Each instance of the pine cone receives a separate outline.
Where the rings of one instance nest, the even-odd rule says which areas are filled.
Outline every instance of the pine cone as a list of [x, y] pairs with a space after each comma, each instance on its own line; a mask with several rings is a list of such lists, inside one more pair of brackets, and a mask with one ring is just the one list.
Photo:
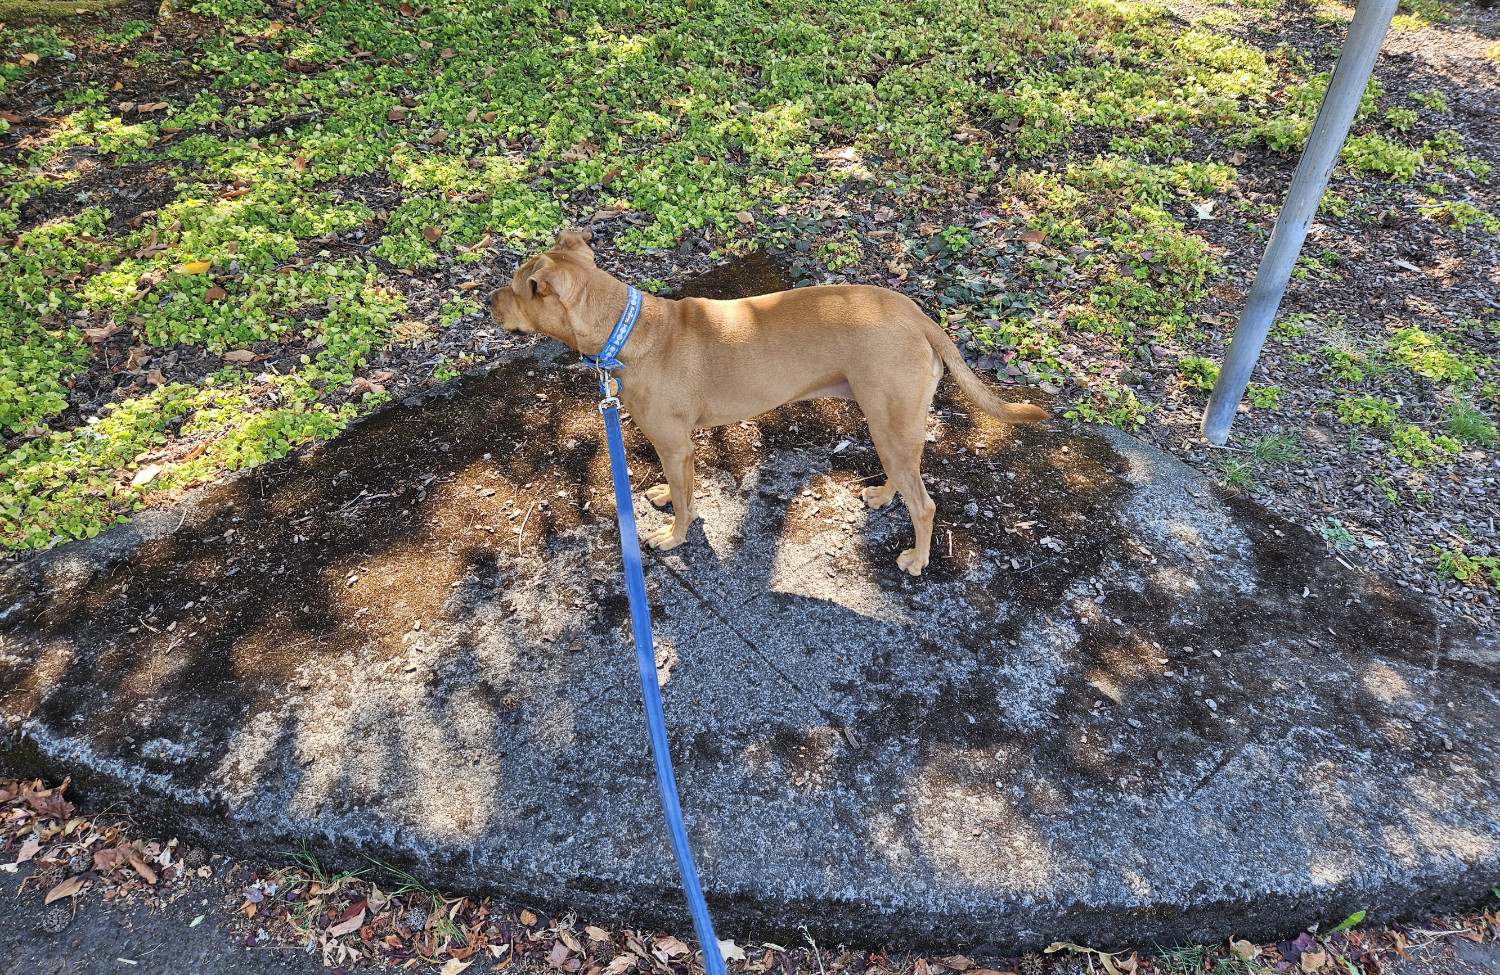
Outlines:
[[210, 857], [208, 852], [202, 848], [194, 847], [187, 850], [180, 859], [184, 868], [194, 870], [207, 864]]
[[47, 909], [42, 917], [41, 924], [43, 930], [49, 934], [60, 934], [68, 928], [72, 920], [72, 913], [69, 907], [62, 904], [55, 904]]
[[404, 917], [404, 922], [408, 928], [414, 931], [421, 931], [425, 930], [429, 922], [429, 915], [427, 911], [419, 907], [413, 907], [407, 911]]
[[1046, 959], [1043, 955], [1030, 951], [1021, 957], [1019, 968], [1021, 975], [1046, 975], [1047, 966]]

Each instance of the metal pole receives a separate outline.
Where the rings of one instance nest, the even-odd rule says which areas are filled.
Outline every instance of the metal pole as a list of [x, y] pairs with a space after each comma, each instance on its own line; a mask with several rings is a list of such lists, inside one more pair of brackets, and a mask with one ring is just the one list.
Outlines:
[[1364, 93], [1386, 32], [1398, 6], [1398, 0], [1360, 0], [1327, 90], [1222, 365], [1203, 417], [1201, 432], [1210, 443], [1221, 446], [1226, 443], [1238, 404], [1243, 396], [1298, 257]]

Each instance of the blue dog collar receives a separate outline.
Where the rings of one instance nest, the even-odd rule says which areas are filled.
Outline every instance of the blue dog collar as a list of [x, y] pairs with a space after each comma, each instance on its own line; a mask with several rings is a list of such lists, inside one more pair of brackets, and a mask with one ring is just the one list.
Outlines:
[[586, 365], [600, 374], [601, 388], [605, 386], [605, 373], [625, 368], [617, 357], [629, 338], [639, 317], [643, 300], [641, 292], [635, 288], [628, 286], [627, 304], [600, 353], [596, 357], [581, 353], [581, 358]]

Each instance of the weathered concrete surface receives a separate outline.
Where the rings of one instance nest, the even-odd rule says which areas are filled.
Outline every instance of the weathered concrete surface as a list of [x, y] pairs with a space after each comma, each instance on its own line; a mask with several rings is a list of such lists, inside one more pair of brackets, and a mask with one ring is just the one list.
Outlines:
[[[934, 419], [928, 462], [940, 520], [928, 577], [909, 582], [894, 567], [912, 532], [906, 515], [865, 512], [857, 492], [879, 469], [856, 409], [836, 402], [803, 405], [701, 437], [702, 515], [685, 548], [646, 560], [670, 730], [691, 833], [724, 935], [768, 936], [806, 921], [826, 939], [1005, 946], [1069, 937], [1097, 944], [1280, 933], [1360, 909], [1391, 917], [1464, 902], [1500, 878], [1500, 659], [1491, 636], [1440, 629], [1423, 608], [1330, 559], [1321, 541], [1244, 503], [1222, 500], [1190, 469], [1115, 432], [1000, 428], [948, 400]], [[333, 863], [375, 856], [436, 882], [686, 929], [645, 745], [606, 467], [587, 377], [537, 360], [467, 383], [456, 398], [387, 411], [315, 453], [266, 468], [94, 540], [11, 566], [0, 580], [0, 715], [11, 767], [56, 775], [234, 851], [275, 852], [306, 836]], [[656, 479], [650, 447], [632, 440], [637, 488]], [[665, 517], [638, 502], [643, 528]]]

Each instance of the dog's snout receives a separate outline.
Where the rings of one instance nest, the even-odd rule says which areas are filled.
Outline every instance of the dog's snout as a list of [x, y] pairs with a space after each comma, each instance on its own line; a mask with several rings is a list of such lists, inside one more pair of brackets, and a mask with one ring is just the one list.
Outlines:
[[493, 290], [488, 294], [487, 303], [491, 317], [494, 318], [495, 302], [501, 290], [497, 288]]

